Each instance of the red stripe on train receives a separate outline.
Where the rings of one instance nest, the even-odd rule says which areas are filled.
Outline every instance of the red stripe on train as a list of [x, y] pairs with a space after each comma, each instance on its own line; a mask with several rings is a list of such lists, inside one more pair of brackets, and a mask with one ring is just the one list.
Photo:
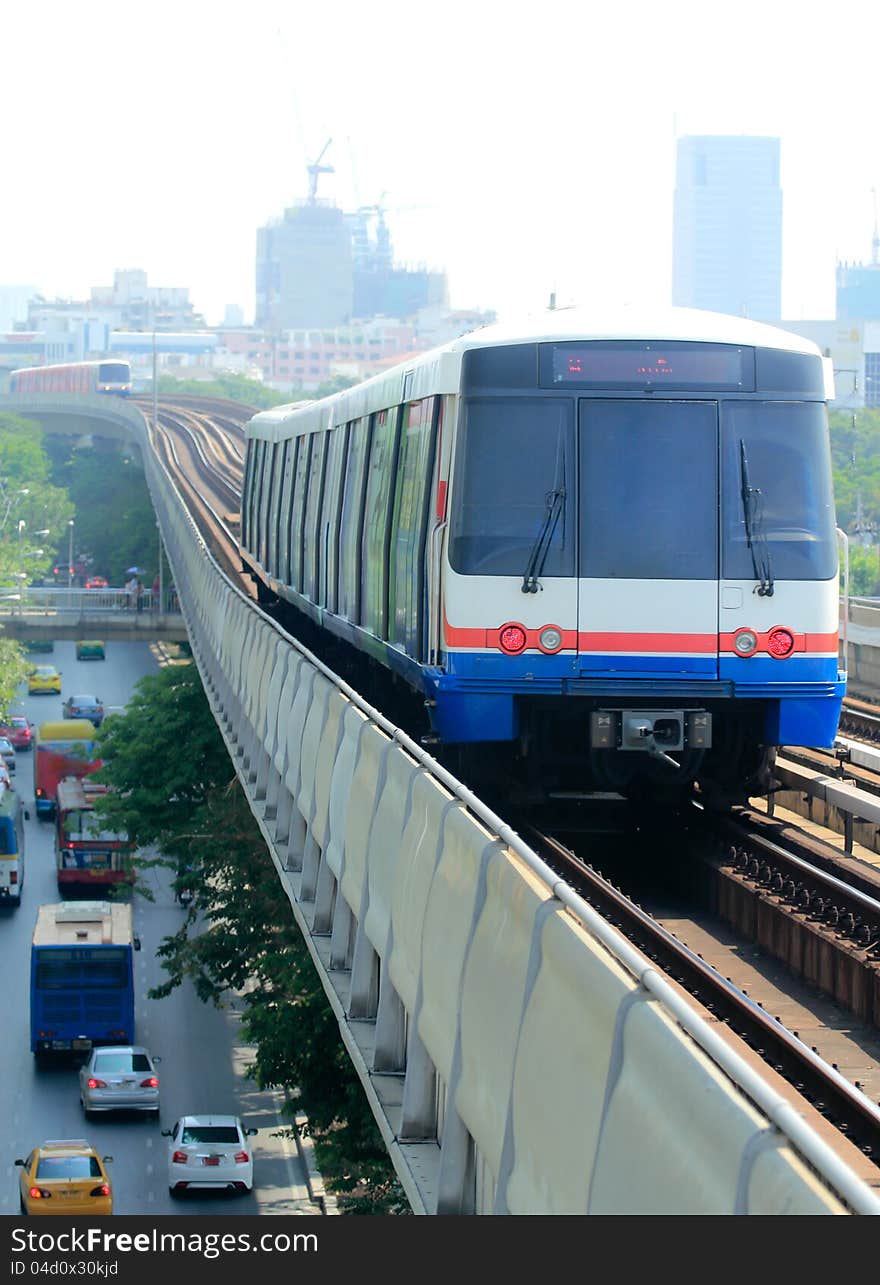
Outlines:
[[[598, 632], [576, 633], [572, 630], [563, 630], [561, 651], [569, 651], [628, 654], [649, 653], [676, 653], [710, 655], [718, 652], [736, 655], [733, 643], [734, 633], [704, 634]], [[453, 626], [444, 618], [444, 637], [447, 648], [500, 649], [499, 635], [502, 625], [489, 629]], [[838, 646], [838, 633], [794, 634], [794, 653], [836, 653]], [[539, 629], [526, 630], [527, 638], [525, 650], [538, 649]], [[758, 632], [758, 654], [767, 654], [767, 640], [770, 631]]]

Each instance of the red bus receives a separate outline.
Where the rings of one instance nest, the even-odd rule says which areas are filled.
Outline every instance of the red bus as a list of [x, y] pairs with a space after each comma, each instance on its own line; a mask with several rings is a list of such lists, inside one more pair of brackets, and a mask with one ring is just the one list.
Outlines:
[[55, 801], [58, 784], [65, 776], [81, 777], [96, 771], [102, 764], [95, 742], [95, 729], [90, 720], [74, 720], [55, 722], [45, 722], [39, 725], [34, 745], [34, 789], [37, 817], [52, 816], [55, 810]]
[[55, 847], [57, 883], [61, 892], [73, 886], [88, 887], [133, 883], [135, 876], [132, 860], [133, 846], [126, 837], [104, 827], [102, 821], [94, 812], [94, 801], [107, 794], [109, 787], [78, 777], [67, 777], [59, 782], [57, 790]]

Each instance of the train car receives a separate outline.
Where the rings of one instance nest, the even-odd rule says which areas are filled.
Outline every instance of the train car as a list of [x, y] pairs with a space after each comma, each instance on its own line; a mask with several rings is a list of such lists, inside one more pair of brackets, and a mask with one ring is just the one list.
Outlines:
[[10, 372], [9, 393], [101, 393], [114, 394], [126, 397], [131, 394], [132, 386], [130, 362], [121, 360], [91, 361], [22, 368]]
[[484, 765], [507, 748], [532, 782], [673, 799], [697, 790], [721, 806], [768, 788], [776, 746], [833, 744], [845, 686], [838, 644], [838, 552], [826, 403], [833, 392], [830, 364], [810, 340], [750, 320], [682, 308], [647, 317], [627, 308], [613, 319], [564, 308], [517, 326], [490, 326], [305, 408], [278, 407], [249, 421], [242, 505], [241, 559], [263, 602], [288, 603], [317, 628], [400, 676], [427, 704], [435, 742], [473, 748]]

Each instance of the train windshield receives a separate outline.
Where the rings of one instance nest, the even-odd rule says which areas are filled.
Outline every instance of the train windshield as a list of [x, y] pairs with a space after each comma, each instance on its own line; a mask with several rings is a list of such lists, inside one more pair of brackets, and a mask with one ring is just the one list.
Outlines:
[[587, 578], [689, 580], [716, 580], [718, 573], [717, 534], [717, 453], [716, 406], [715, 402], [582, 399], [580, 405], [580, 576]]
[[126, 363], [118, 362], [104, 362], [100, 365], [98, 376], [100, 382], [117, 383], [125, 383], [130, 382], [130, 368]]
[[754, 561], [743, 503], [743, 458], [747, 458], [752, 522], [757, 522], [762, 551], [775, 580], [830, 580], [838, 571], [835, 513], [825, 407], [822, 403], [748, 402], [722, 402], [721, 413], [722, 484], [722, 575], [729, 580], [755, 579]]
[[[837, 572], [838, 560], [826, 409], [823, 403], [715, 399], [578, 398], [576, 435], [573, 399], [561, 398], [501, 397], [469, 400], [457, 452], [455, 494], [450, 523], [449, 561], [459, 574], [520, 577], [526, 590], [537, 577], [664, 580], [755, 580], [757, 547], [768, 582], [830, 580]], [[744, 511], [743, 458], [747, 461], [749, 512]]]
[[571, 487], [574, 474], [573, 404], [569, 399], [489, 398], [469, 401], [459, 444], [457, 472], [463, 478], [451, 520], [449, 555], [451, 565], [461, 574], [525, 576], [540, 538], [541, 577], [574, 576], [576, 504], [557, 500]]

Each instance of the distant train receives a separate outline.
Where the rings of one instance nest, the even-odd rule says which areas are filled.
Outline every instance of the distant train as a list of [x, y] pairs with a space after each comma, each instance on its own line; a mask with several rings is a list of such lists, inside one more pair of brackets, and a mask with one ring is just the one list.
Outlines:
[[132, 389], [130, 362], [114, 359], [21, 368], [10, 373], [9, 393], [106, 393], [129, 396]]
[[307, 407], [282, 407], [257, 414], [248, 424], [240, 554], [263, 602], [289, 602], [318, 629], [393, 671], [425, 700], [436, 741], [473, 749], [470, 761], [485, 764], [505, 754], [541, 786], [680, 797], [694, 788], [722, 805], [767, 788], [777, 745], [832, 745], [846, 683], [838, 659], [838, 556], [826, 400], [832, 394], [830, 366], [812, 342], [764, 324], [697, 310], [668, 309], [658, 319], [624, 311], [612, 320], [565, 308], [520, 327], [492, 325]]

